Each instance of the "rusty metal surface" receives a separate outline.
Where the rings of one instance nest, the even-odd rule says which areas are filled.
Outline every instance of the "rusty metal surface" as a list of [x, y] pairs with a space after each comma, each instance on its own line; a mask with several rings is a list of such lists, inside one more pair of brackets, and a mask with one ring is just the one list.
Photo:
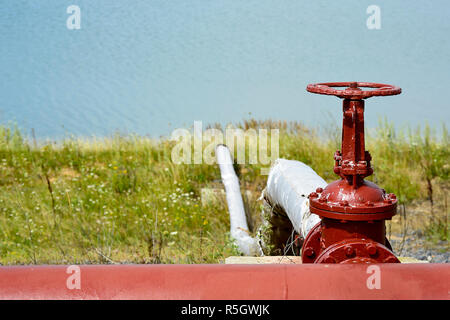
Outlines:
[[[262, 299], [268, 300], [283, 299], [449, 299], [450, 265], [446, 264], [385, 264], [373, 265], [351, 264], [330, 265], [326, 264], [304, 264], [302, 265], [122, 265], [118, 266], [90, 265], [78, 266], [79, 289], [70, 286], [71, 278], [75, 275], [73, 266], [34, 266], [0, 267], [0, 299], [226, 299], [245, 300]], [[373, 287], [373, 277], [375, 273], [374, 268], [378, 268], [378, 287]]]
[[[396, 214], [397, 199], [394, 193], [387, 193], [373, 182], [365, 181], [364, 178], [373, 174], [373, 170], [371, 166], [371, 155], [365, 148], [364, 119], [364, 99], [375, 96], [384, 96], [400, 94], [402, 89], [393, 85], [359, 82], [339, 82], [329, 83], [311, 84], [307, 86], [307, 91], [320, 94], [333, 95], [343, 99], [343, 117], [341, 150], [336, 151], [334, 155], [334, 172], [342, 178], [329, 184], [324, 188], [319, 188], [309, 195], [310, 207], [311, 212], [320, 216], [322, 220], [320, 226], [311, 231], [315, 234], [304, 242], [302, 249], [306, 254], [302, 254], [304, 263], [334, 263], [359, 262], [363, 263], [384, 262], [399, 262], [386, 242], [385, 231], [385, 220], [390, 219]], [[369, 255], [364, 248], [373, 247], [378, 248], [378, 255]], [[344, 255], [344, 247], [352, 251], [355, 255]], [[375, 90], [363, 90], [359, 87], [367, 87]], [[344, 89], [334, 89], [334, 87], [348, 87]]]

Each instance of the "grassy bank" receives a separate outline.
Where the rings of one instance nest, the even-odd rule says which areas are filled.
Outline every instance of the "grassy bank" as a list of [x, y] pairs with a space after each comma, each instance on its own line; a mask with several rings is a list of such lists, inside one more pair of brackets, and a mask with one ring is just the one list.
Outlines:
[[[218, 263], [226, 257], [237, 253], [228, 236], [229, 225], [227, 209], [222, 201], [201, 204], [201, 189], [220, 185], [220, 173], [216, 165], [199, 164], [193, 165], [176, 165], [171, 160], [171, 152], [175, 143], [166, 139], [153, 140], [145, 137], [118, 135], [103, 139], [67, 139], [63, 141], [40, 144], [24, 139], [17, 129], [2, 127], [0, 133], [0, 264], [86, 263]], [[370, 178], [389, 192], [396, 192], [407, 213], [419, 206], [424, 213], [419, 223], [410, 223], [411, 227], [418, 229], [431, 240], [447, 240], [448, 230], [447, 194], [449, 186], [450, 154], [448, 133], [445, 127], [439, 132], [433, 132], [429, 128], [396, 132], [391, 125], [384, 122], [368, 135], [366, 148], [372, 153], [375, 175]], [[280, 128], [280, 157], [299, 160], [309, 165], [328, 181], [335, 180], [332, 155], [339, 146], [340, 128], [316, 131], [298, 123], [248, 120], [238, 125], [243, 128]], [[238, 165], [242, 188], [256, 195], [264, 188], [267, 176], [260, 175], [260, 165]], [[258, 223], [259, 203], [252, 199], [249, 204], [255, 227]], [[394, 231], [403, 228], [404, 220], [401, 216], [391, 224]]]

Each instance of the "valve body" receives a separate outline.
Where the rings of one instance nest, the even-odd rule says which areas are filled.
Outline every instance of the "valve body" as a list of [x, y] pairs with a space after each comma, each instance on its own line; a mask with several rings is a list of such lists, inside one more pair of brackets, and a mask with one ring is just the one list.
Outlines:
[[[375, 184], [363, 179], [373, 173], [370, 153], [365, 150], [364, 131], [364, 100], [372, 96], [400, 94], [401, 88], [380, 84], [353, 82], [348, 83], [331, 83], [308, 85], [307, 90], [314, 93], [335, 95], [343, 99], [343, 121], [341, 150], [336, 151], [334, 158], [335, 162], [334, 172], [342, 178], [329, 184], [324, 189], [320, 188], [309, 195], [310, 211], [320, 216], [321, 220], [308, 234], [302, 246], [302, 263], [399, 263], [386, 237], [385, 220], [390, 220], [396, 213], [397, 198], [394, 194], [386, 192]], [[358, 87], [370, 87], [376, 90], [364, 91]], [[331, 87], [349, 87], [344, 90], [336, 90]]]

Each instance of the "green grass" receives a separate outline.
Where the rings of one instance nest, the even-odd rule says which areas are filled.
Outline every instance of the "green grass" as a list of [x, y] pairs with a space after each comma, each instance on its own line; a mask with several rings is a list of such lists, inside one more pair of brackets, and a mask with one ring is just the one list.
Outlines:
[[[171, 151], [175, 143], [164, 138], [156, 140], [134, 135], [125, 136], [117, 135], [102, 139], [82, 139], [72, 138], [57, 142], [38, 143], [23, 138], [18, 128], [0, 127], [0, 264], [97, 263], [218, 263], [228, 256], [238, 254], [229, 237], [229, 225], [227, 209], [222, 201], [202, 205], [200, 197], [202, 188], [214, 185], [221, 179], [217, 165], [176, 165], [171, 162]], [[447, 240], [448, 233], [446, 196], [449, 184], [449, 142], [447, 130], [444, 126], [439, 134], [429, 128], [396, 132], [388, 122], [381, 122], [376, 130], [368, 134], [366, 148], [372, 153], [375, 175], [370, 178], [389, 192], [395, 192], [402, 203], [430, 202], [429, 218], [423, 229], [430, 238]], [[244, 128], [280, 128], [280, 157], [299, 160], [309, 165], [328, 181], [337, 179], [332, 171], [334, 151], [339, 147], [339, 128], [323, 130], [307, 128], [298, 123], [247, 120], [237, 126]], [[242, 188], [258, 194], [264, 188], [267, 177], [260, 175], [260, 165], [238, 165]], [[259, 216], [259, 204], [254, 200], [250, 205], [253, 217]]]

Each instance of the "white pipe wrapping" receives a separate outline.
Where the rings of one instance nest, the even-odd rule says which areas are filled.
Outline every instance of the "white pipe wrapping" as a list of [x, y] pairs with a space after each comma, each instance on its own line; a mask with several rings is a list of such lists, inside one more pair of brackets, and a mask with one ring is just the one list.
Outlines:
[[219, 165], [221, 174], [221, 178], [225, 188], [227, 202], [229, 210], [230, 220], [230, 233], [242, 254], [249, 256], [259, 256], [261, 251], [257, 240], [251, 237], [249, 233], [245, 212], [244, 205], [241, 194], [238, 178], [233, 167], [233, 162], [228, 147], [224, 145], [218, 145], [216, 148], [216, 153], [217, 161]]
[[319, 187], [325, 188], [327, 184], [324, 179], [319, 176], [312, 168], [301, 162], [293, 160], [277, 159], [270, 170], [265, 193], [266, 196], [272, 205], [279, 205], [287, 214], [296, 232], [305, 238], [312, 227], [318, 223], [320, 219], [316, 214], [312, 214], [309, 209], [309, 204], [308, 195]]

